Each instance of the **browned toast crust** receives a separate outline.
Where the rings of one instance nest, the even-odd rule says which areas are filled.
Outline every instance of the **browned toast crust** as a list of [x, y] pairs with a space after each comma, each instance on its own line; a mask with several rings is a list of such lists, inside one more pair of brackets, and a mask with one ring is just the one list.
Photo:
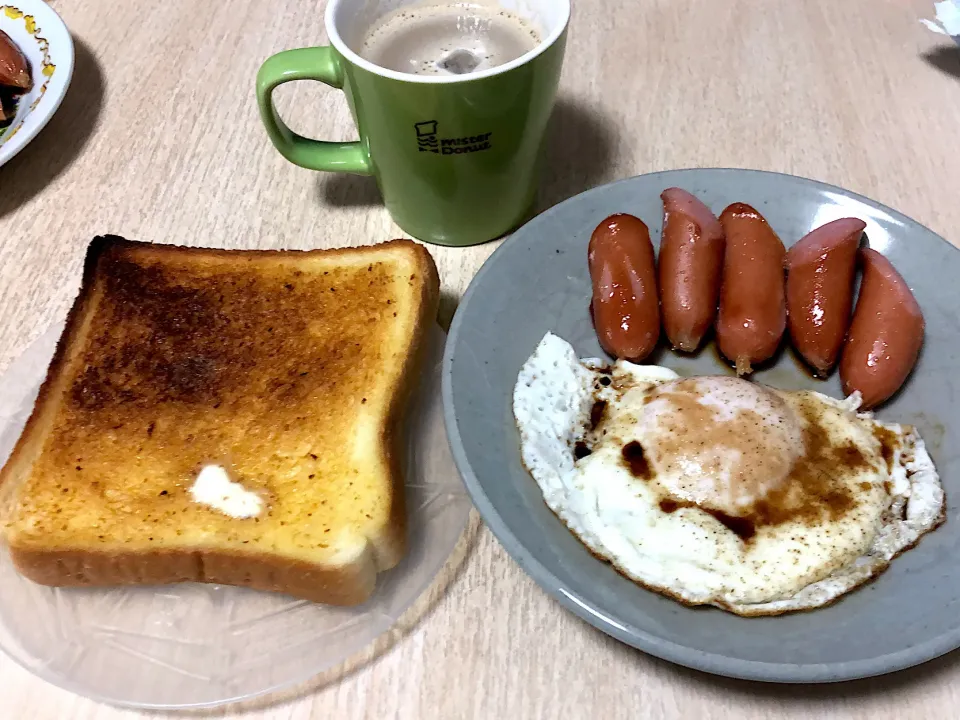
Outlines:
[[180, 551], [123, 552], [117, 553], [74, 550], [45, 550], [24, 549], [10, 551], [19, 573], [39, 584], [58, 587], [105, 587], [125, 585], [160, 585], [184, 582], [197, 582], [230, 585], [286, 594], [299, 598], [331, 605], [352, 606], [364, 603], [374, 591], [376, 577], [372, 557], [363, 563], [328, 569], [307, 563], [265, 555], [243, 555], [220, 551], [187, 553]]
[[[252, 327], [248, 351], [241, 352], [245, 334], [226, 321], [218, 325], [216, 310], [202, 305], [220, 290], [230, 296], [229, 282], [244, 283], [252, 265], [272, 261], [308, 263], [314, 258], [352, 263], [365, 253], [370, 254], [370, 295], [375, 298], [376, 254], [402, 250], [416, 260], [409, 284], [418, 286], [408, 351], [381, 360], [401, 364], [377, 418], [376, 445], [369, 451], [380, 458], [390, 480], [384, 499], [389, 517], [359, 556], [347, 563], [324, 565], [274, 553], [262, 545], [184, 548], [124, 549], [108, 542], [102, 550], [83, 542], [72, 548], [67, 531], [62, 542], [47, 543], [7, 536], [13, 561], [25, 576], [46, 585], [82, 585], [151, 584], [187, 581], [214, 582], [288, 593], [305, 599], [336, 604], [357, 604], [370, 597], [378, 571], [395, 566], [405, 552], [406, 533], [401, 470], [403, 455], [399, 425], [408, 398], [417, 382], [427, 330], [435, 320], [440, 285], [435, 264], [426, 249], [411, 241], [393, 241], [380, 246], [320, 251], [232, 251], [147, 245], [109, 236], [94, 239], [87, 253], [81, 287], [29, 421], [0, 477], [0, 519], [9, 525], [22, 486], [37, 461], [58, 447], [49, 425], [66, 402], [87, 424], [81, 434], [110, 430], [103, 425], [105, 408], [118, 414], [117, 423], [142, 423], [151, 438], [155, 429], [150, 419], [158, 407], [215, 408], [232, 403], [243, 409], [254, 387], [267, 394], [281, 416], [295, 408], [305, 423], [309, 398], [331, 391], [351, 361], [363, 368], [374, 367], [361, 334], [341, 339], [338, 327], [324, 335], [323, 328], [335, 323], [335, 315], [319, 313], [311, 322], [321, 323], [317, 342], [329, 342], [326, 355], [302, 355], [312, 363], [301, 375], [310, 379], [299, 382], [295, 373], [266, 382], [259, 352], [275, 353], [279, 373], [290, 369], [280, 361], [296, 356], [305, 321], [319, 304], [315, 288], [300, 306], [291, 303], [297, 289], [292, 281], [278, 288], [278, 301], [291, 314], [286, 324], [283, 315], [265, 337], [262, 327]], [[88, 348], [88, 325], [106, 295], [115, 320], [129, 309], [154, 324], [147, 339], [155, 353], [136, 356], [136, 336], [104, 341], [110, 332], [100, 332], [101, 347]], [[182, 261], [198, 272], [212, 262], [210, 293], [198, 284], [169, 282], [169, 265]], [[275, 297], [262, 295], [260, 286], [249, 292], [240, 287], [233, 300], [251, 303], [251, 314], [271, 311]], [[96, 359], [71, 381], [66, 372], [78, 352]], [[355, 324], [365, 295], [355, 293], [343, 312]], [[182, 440], [172, 428], [164, 436], [160, 417], [156, 434], [170, 442]], [[176, 503], [186, 490], [180, 486], [160, 493]], [[73, 480], [62, 492], [86, 491], [86, 485]], [[178, 348], [165, 355], [157, 334]], [[75, 453], [78, 444], [64, 440], [63, 445]], [[189, 440], [182, 453], [188, 463], [190, 454]], [[188, 327], [190, 317], [198, 317], [198, 326]], [[299, 322], [299, 335], [287, 326]], [[313, 279], [305, 268], [304, 282]], [[87, 463], [78, 459], [77, 472]]]

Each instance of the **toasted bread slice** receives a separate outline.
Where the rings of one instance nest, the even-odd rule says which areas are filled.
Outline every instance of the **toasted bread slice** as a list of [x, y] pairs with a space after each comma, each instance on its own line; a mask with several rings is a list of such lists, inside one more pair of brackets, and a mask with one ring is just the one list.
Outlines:
[[[46, 586], [152, 584], [197, 581], [247, 586], [332, 604], [360, 604], [372, 594], [377, 572], [394, 566], [404, 554], [406, 533], [399, 428], [403, 406], [415, 382], [425, 333], [436, 317], [440, 283], [430, 253], [412, 241], [395, 241], [371, 247], [325, 251], [222, 251], [136, 243], [113, 237], [97, 237], [89, 248], [82, 287], [27, 426], [0, 476], [0, 514], [14, 563], [24, 575]], [[241, 509], [197, 493], [196, 480], [204, 467], [224, 469], [233, 485], [221, 494], [237, 491], [255, 504]]]

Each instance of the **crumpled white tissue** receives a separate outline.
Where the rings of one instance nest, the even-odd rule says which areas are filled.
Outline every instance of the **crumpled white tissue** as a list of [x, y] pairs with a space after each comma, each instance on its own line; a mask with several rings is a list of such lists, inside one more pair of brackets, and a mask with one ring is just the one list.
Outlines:
[[926, 26], [930, 30], [939, 34], [952, 36], [960, 42], [960, 0], [946, 0], [934, 3], [936, 20], [921, 19], [920, 22]]

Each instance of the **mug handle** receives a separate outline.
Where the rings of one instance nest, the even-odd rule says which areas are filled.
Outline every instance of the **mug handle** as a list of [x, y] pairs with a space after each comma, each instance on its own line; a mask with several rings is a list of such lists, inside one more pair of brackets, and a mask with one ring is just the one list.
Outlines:
[[296, 134], [281, 119], [273, 103], [272, 94], [275, 88], [287, 82], [306, 79], [320, 81], [336, 89], [343, 89], [343, 74], [339, 60], [331, 46], [289, 50], [276, 54], [266, 60], [258, 71], [256, 92], [261, 117], [271, 142], [286, 159], [302, 167], [319, 171], [342, 172], [364, 175], [373, 175], [373, 168], [369, 154], [361, 142], [330, 142], [311, 139]]

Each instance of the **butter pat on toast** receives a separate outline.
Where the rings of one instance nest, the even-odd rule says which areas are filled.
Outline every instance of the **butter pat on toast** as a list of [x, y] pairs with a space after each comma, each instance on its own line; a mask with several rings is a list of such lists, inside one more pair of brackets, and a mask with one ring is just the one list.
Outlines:
[[0, 477], [0, 518], [14, 563], [23, 575], [41, 584], [97, 586], [198, 581], [253, 587], [326, 603], [349, 605], [364, 602], [374, 590], [377, 572], [396, 566], [405, 551], [401, 424], [406, 401], [415, 386], [426, 333], [436, 316], [440, 285], [430, 253], [412, 241], [395, 241], [371, 247], [323, 251], [222, 251], [137, 243], [110, 236], [94, 239], [88, 251], [82, 286], [30, 419]]

